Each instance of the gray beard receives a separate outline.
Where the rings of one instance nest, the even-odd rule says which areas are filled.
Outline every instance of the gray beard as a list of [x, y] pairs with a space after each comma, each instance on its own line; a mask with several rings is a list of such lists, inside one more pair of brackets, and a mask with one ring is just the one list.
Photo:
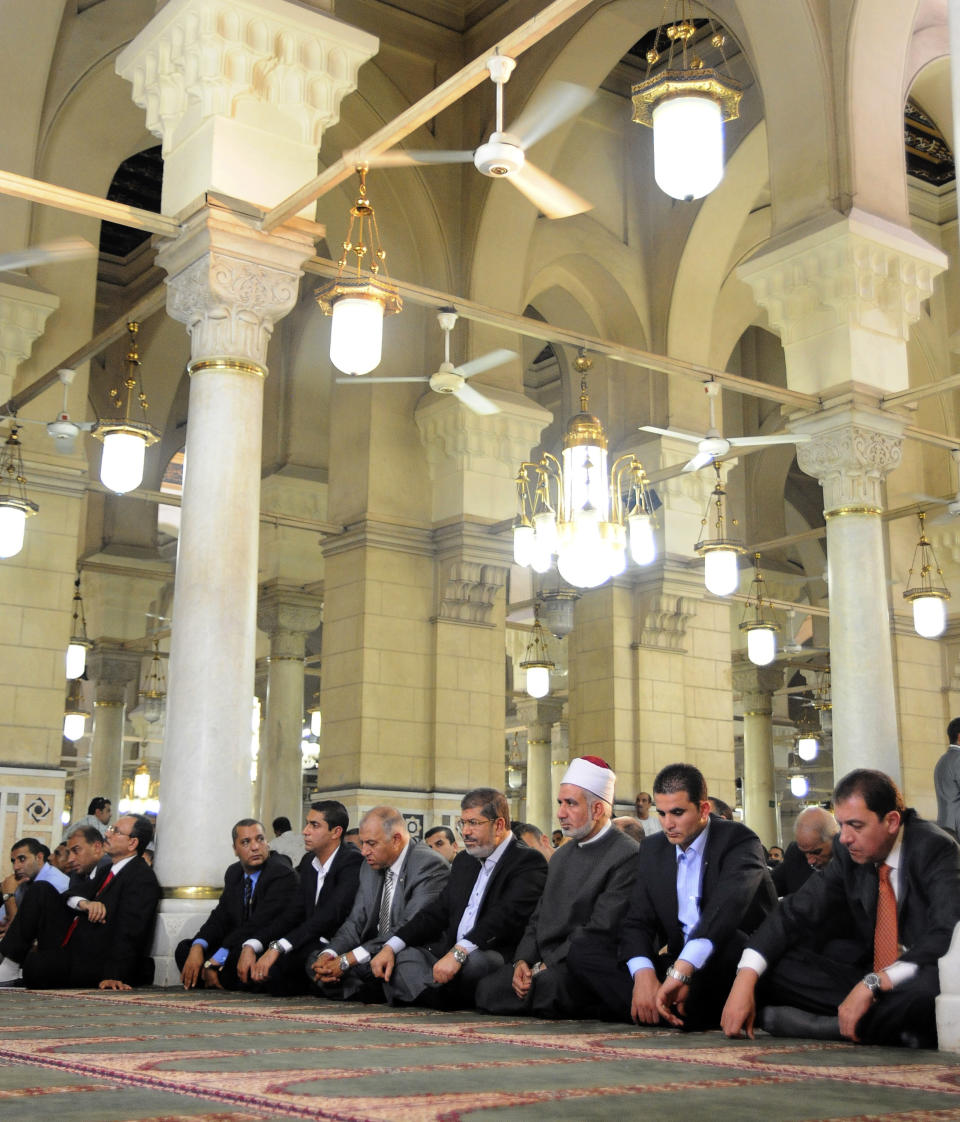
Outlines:
[[594, 828], [595, 824], [592, 820], [580, 827], [562, 827], [562, 833], [570, 839], [578, 841], [588, 836]]
[[465, 847], [468, 853], [477, 860], [482, 861], [489, 857], [496, 848], [496, 844], [492, 844], [476, 846], [470, 846], [465, 843]]

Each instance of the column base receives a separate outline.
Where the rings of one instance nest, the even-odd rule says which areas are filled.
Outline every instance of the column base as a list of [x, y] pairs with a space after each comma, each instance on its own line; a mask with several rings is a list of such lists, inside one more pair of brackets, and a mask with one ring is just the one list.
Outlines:
[[194, 936], [215, 905], [216, 900], [194, 900], [162, 899], [159, 905], [152, 949], [155, 965], [154, 985], [159, 986], [173, 986], [179, 983], [180, 975], [173, 956], [177, 945], [182, 939]]

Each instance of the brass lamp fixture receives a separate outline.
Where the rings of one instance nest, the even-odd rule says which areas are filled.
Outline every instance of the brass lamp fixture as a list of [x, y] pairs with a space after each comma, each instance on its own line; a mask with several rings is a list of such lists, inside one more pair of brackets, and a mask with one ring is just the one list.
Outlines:
[[85, 707], [82, 691], [81, 679], [77, 678], [71, 680], [69, 684], [64, 713], [63, 734], [66, 739], [73, 741], [80, 739], [84, 734], [87, 719], [92, 715]]
[[12, 557], [19, 553], [23, 546], [26, 520], [38, 512], [39, 506], [27, 498], [21, 443], [19, 439], [19, 430], [14, 423], [0, 454], [0, 558]]
[[[633, 121], [651, 127], [654, 134], [654, 173], [657, 184], [666, 194], [678, 200], [689, 201], [703, 197], [719, 185], [724, 173], [724, 122], [738, 118], [742, 86], [730, 76], [706, 65], [691, 43], [698, 31], [695, 22], [688, 14], [688, 0], [673, 0], [673, 20], [668, 23], [662, 19], [653, 44], [646, 54], [647, 78], [632, 87]], [[725, 34], [709, 20], [710, 26], [710, 45], [719, 51], [725, 68]], [[665, 68], [654, 75], [653, 70], [663, 59], [662, 50], [666, 52]]]
[[555, 555], [558, 572], [567, 583], [578, 588], [593, 588], [626, 570], [628, 537], [632, 559], [641, 566], [651, 563], [656, 555], [654, 514], [646, 474], [640, 461], [631, 453], [619, 457], [608, 471], [608, 441], [600, 420], [590, 412], [586, 376], [593, 363], [581, 352], [574, 364], [581, 377], [581, 411], [568, 422], [562, 444], [561, 461], [546, 451], [538, 463], [522, 463], [517, 477], [518, 511], [514, 526], [514, 559], [518, 565], [531, 567], [540, 574], [549, 571]]
[[524, 659], [519, 668], [526, 671], [525, 690], [531, 697], [540, 698], [549, 695], [550, 685], [550, 674], [555, 668], [554, 662], [549, 658], [545, 633], [539, 619], [539, 606], [535, 602], [534, 609], [535, 614], [531, 638], [526, 650]]
[[[764, 600], [765, 582], [760, 566], [760, 553], [755, 553], [754, 558], [755, 572], [750, 588], [742, 622], [739, 625], [739, 630], [746, 633], [748, 659], [757, 666], [769, 665], [776, 656], [776, 636], [780, 627], [764, 613]], [[767, 610], [771, 608], [770, 600], [767, 600]]]
[[159, 653], [159, 639], [155, 636], [153, 640], [153, 653], [148, 674], [143, 687], [138, 693], [143, 703], [143, 712], [144, 720], [150, 724], [155, 724], [163, 717], [166, 699], [165, 678], [162, 660]]
[[[387, 278], [385, 262], [386, 258], [373, 208], [367, 197], [366, 180], [367, 168], [360, 165], [357, 169], [360, 181], [358, 198], [350, 209], [350, 219], [335, 279], [317, 290], [315, 297], [324, 314], [332, 316], [330, 351], [330, 360], [337, 369], [348, 375], [364, 375], [374, 369], [381, 361], [384, 314], [397, 314], [402, 308], [402, 301], [395, 286]], [[365, 239], [369, 236], [374, 244], [366, 272], [363, 266], [371, 248]], [[347, 268], [350, 255], [354, 258], [353, 268]]]
[[[716, 475], [716, 484], [709, 498], [704, 517], [701, 521], [701, 537], [694, 547], [695, 552], [705, 560], [704, 579], [707, 590], [718, 596], [728, 596], [737, 589], [739, 581], [738, 556], [746, 551], [741, 540], [726, 537], [725, 492], [721, 479], [720, 464], [716, 460], [713, 465]], [[703, 534], [713, 518], [714, 538], [704, 539]], [[737, 519], [730, 519], [730, 526], [737, 527]]]
[[88, 638], [82, 597], [80, 591], [81, 578], [79, 569], [74, 583], [73, 606], [73, 622], [71, 634], [65, 657], [66, 679], [75, 679], [81, 677], [85, 671], [87, 651], [91, 649], [93, 644]]
[[[110, 397], [119, 414], [116, 418], [99, 420], [92, 430], [92, 435], [103, 443], [100, 470], [100, 478], [105, 487], [118, 494], [123, 494], [139, 486], [143, 478], [145, 450], [160, 439], [160, 433], [146, 422], [146, 412], [149, 406], [139, 373], [141, 365], [137, 339], [139, 323], [132, 321], [127, 324], [128, 335], [127, 366], [126, 374], [117, 386], [109, 391]], [[132, 418], [135, 396], [142, 420]]]
[[[942, 570], [938, 563], [932, 546], [925, 534], [925, 512], [921, 511], [918, 515], [920, 526], [920, 538], [917, 544], [912, 564], [907, 577], [907, 586], [902, 597], [912, 604], [915, 631], [922, 637], [935, 638], [942, 634], [946, 626], [946, 601], [950, 599], [950, 592], [942, 583]], [[915, 571], [917, 575], [917, 584], [911, 584]], [[934, 584], [935, 576], [940, 583]]]

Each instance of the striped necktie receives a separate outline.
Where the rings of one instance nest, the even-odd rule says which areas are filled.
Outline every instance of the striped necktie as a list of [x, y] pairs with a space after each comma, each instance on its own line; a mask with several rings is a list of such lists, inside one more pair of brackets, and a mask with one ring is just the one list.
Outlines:
[[393, 896], [395, 875], [392, 870], [387, 870], [385, 874], [384, 883], [381, 897], [379, 913], [378, 932], [381, 938], [386, 938], [390, 931], [390, 915]]
[[247, 875], [244, 879], [243, 914], [243, 919], [248, 919], [250, 915], [251, 905], [253, 890], [253, 881], [251, 876]]

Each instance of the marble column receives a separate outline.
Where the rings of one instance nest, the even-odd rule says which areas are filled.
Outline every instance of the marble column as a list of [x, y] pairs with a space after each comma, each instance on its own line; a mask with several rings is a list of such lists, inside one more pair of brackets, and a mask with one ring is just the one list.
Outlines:
[[322, 622], [322, 600], [298, 590], [274, 586], [261, 592], [258, 608], [258, 627], [270, 636], [266, 697], [266, 714], [259, 758], [259, 814], [267, 826], [278, 815], [289, 817], [296, 831], [302, 826], [302, 764], [301, 743], [304, 718], [304, 666], [306, 637]]
[[553, 725], [551, 731], [551, 807], [556, 807], [559, 789], [564, 774], [569, 764], [570, 752], [570, 736], [569, 721], [565, 715], [567, 707], [563, 706], [563, 714]]
[[563, 704], [561, 700], [548, 697], [540, 699], [521, 699], [517, 701], [518, 718], [527, 726], [526, 819], [549, 835], [555, 827], [556, 811], [552, 790], [552, 728], [561, 715]]
[[742, 694], [743, 732], [743, 801], [744, 823], [757, 833], [765, 845], [773, 844], [778, 836], [776, 806], [776, 785], [773, 753], [772, 694], [783, 685], [784, 670], [780, 666], [758, 667], [751, 665], [741, 665], [734, 669], [733, 677], [734, 689]]
[[91, 761], [88, 784], [89, 798], [100, 796], [108, 797], [113, 804], [115, 820], [121, 795], [125, 709], [129, 684], [139, 680], [142, 656], [139, 652], [127, 651], [113, 644], [97, 642], [89, 653], [87, 661], [87, 676], [94, 684], [93, 722], [90, 751]]

